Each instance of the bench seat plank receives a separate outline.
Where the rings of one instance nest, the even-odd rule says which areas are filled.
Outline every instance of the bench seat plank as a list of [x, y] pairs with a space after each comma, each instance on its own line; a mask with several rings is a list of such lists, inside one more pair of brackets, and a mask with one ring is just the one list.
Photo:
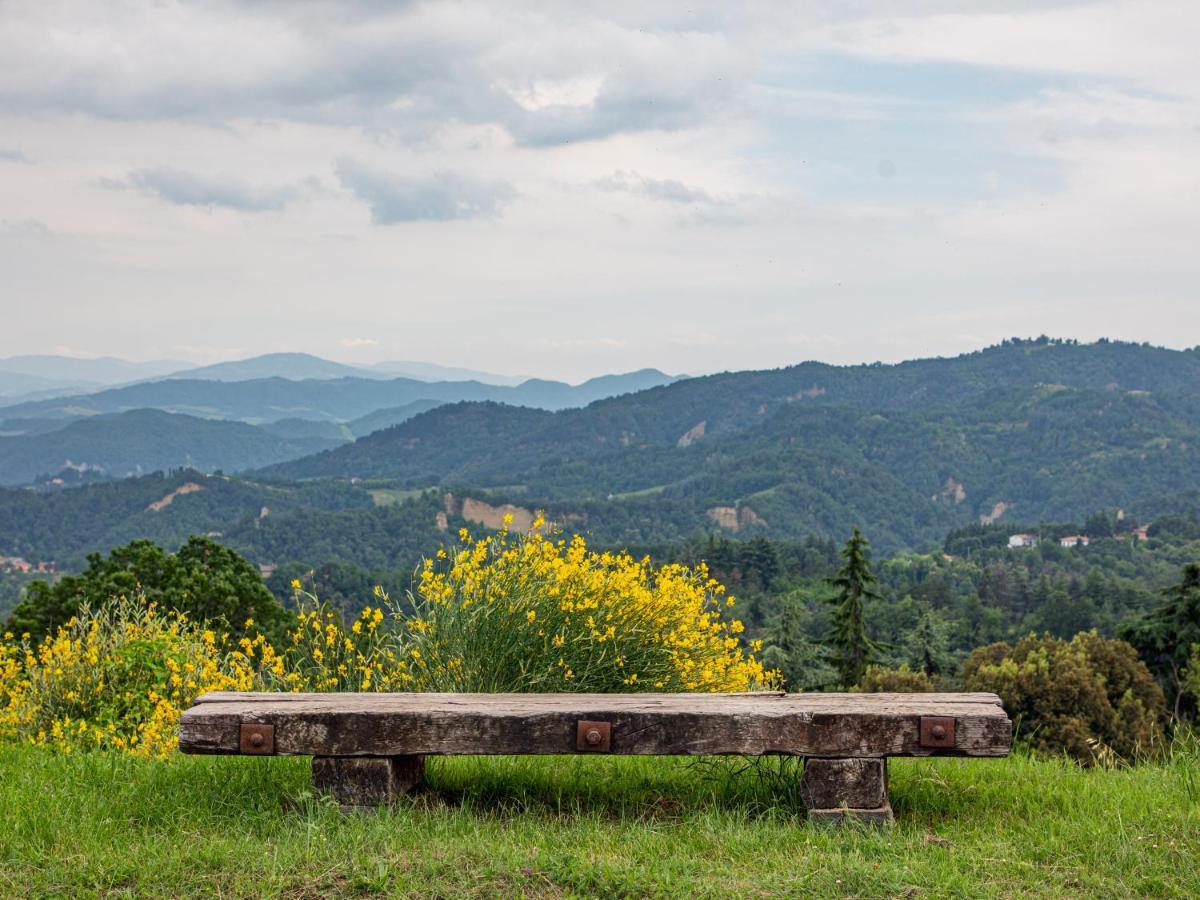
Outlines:
[[[218, 693], [202, 696], [180, 719], [180, 749], [189, 753], [237, 754], [242, 723], [273, 724], [275, 754], [327, 756], [496, 755], [577, 753], [577, 723], [582, 720], [611, 722], [613, 754], [664, 755], [757, 755], [777, 753], [829, 758], [946, 755], [995, 757], [1007, 755], [1011, 746], [1011, 724], [996, 695], [980, 693], [926, 694], [786, 694], [776, 692], [755, 694], [262, 694]], [[932, 749], [920, 746], [920, 719], [924, 716], [943, 716], [955, 719], [955, 747]]]

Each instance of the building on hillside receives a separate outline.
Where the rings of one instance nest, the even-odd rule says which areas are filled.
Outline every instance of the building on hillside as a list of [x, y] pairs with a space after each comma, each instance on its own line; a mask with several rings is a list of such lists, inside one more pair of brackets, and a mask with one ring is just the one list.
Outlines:
[[0, 557], [0, 570], [11, 572], [17, 572], [28, 573], [32, 571], [32, 564], [23, 558], [19, 557]]
[[1131, 533], [1134, 540], [1139, 541], [1145, 541], [1149, 540], [1148, 530], [1150, 526], [1148, 525], [1143, 525], [1134, 529]]
[[277, 569], [277, 565], [273, 564], [260, 564], [258, 568], [262, 579], [267, 580], [274, 574]]
[[1085, 535], [1071, 535], [1062, 537], [1059, 540], [1060, 546], [1067, 548], [1071, 548], [1079, 546], [1089, 546], [1089, 538]]
[[36, 572], [44, 574], [54, 574], [56, 571], [56, 562], [52, 560], [47, 561], [43, 560], [38, 562], [36, 565]]
[[1010, 549], [1021, 548], [1031, 548], [1037, 546], [1038, 540], [1036, 536], [1032, 534], [1016, 534], [1009, 537], [1008, 546]]

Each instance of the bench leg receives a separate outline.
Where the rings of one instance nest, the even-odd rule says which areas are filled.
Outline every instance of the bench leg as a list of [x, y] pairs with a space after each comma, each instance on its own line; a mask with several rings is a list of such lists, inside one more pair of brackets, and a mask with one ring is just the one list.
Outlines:
[[362, 757], [327, 757], [317, 756], [312, 759], [313, 786], [317, 791], [330, 794], [344, 809], [376, 806], [389, 803], [413, 789], [422, 779], [424, 771], [424, 756]]
[[809, 821], [838, 825], [851, 821], [874, 825], [890, 825], [894, 819], [888, 798], [886, 760], [882, 758], [852, 758], [846, 759], [806, 758], [801, 785], [801, 796], [808, 809]]

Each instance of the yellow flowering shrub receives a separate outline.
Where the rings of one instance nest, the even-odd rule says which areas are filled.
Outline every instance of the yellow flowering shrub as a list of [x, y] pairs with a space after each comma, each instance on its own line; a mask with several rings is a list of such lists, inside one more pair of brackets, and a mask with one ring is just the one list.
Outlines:
[[[257, 651], [257, 659], [265, 680], [273, 690], [320, 692], [357, 691], [400, 691], [410, 689], [411, 677], [386, 627], [386, 617], [381, 608], [369, 606], [347, 627], [341, 614], [322, 604], [315, 595], [303, 591], [299, 581], [294, 581], [292, 587], [300, 610], [295, 628], [290, 632], [283, 648], [277, 654], [270, 645], [264, 643], [251, 648], [251, 656]], [[382, 589], [376, 588], [376, 595], [383, 596]]]
[[691, 568], [673, 564], [655, 568], [648, 559], [635, 560], [628, 554], [589, 551], [583, 538], [544, 537], [540, 517], [528, 534], [515, 536], [506, 531], [475, 540], [463, 529], [461, 550], [425, 562], [411, 599], [413, 614], [394, 613], [399, 623], [398, 644], [411, 676], [411, 689], [423, 691], [574, 692], [660, 691], [665, 692], [741, 692], [768, 686], [775, 680], [740, 642], [741, 621], [721, 617], [735, 602], [701, 565]]
[[179, 716], [198, 695], [211, 690], [260, 690], [262, 682], [244, 652], [230, 648], [228, 637], [189, 623], [180, 613], [163, 613], [141, 598], [118, 598], [99, 608], [86, 608], [35, 647], [26, 635], [18, 641], [8, 634], [0, 645], [0, 738], [52, 746], [65, 752], [96, 748], [120, 750], [141, 756], [163, 756], [175, 749]]
[[166, 756], [176, 747], [179, 716], [202, 693], [221, 690], [343, 691], [592, 691], [737, 692], [772, 686], [777, 679], [740, 642], [741, 622], [721, 616], [734, 603], [704, 567], [655, 566], [627, 555], [590, 552], [581, 536], [568, 540], [543, 536], [540, 519], [526, 536], [502, 533], [474, 541], [464, 532], [461, 550], [426, 561], [417, 578], [409, 614], [393, 607], [390, 618], [382, 610], [390, 599], [377, 587], [379, 606], [366, 608], [351, 623], [293, 583], [299, 610], [294, 628], [280, 646], [274, 646], [247, 620], [240, 640], [190, 621], [182, 613], [161, 611], [143, 598], [116, 598], [97, 608], [86, 608], [38, 645], [6, 633], [0, 644], [0, 740], [20, 740], [69, 752], [107, 748], [144, 756]]

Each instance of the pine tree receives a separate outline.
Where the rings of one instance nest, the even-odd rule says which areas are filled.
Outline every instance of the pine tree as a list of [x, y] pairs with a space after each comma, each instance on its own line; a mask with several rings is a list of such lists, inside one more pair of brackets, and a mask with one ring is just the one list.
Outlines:
[[1157, 609], [1123, 625], [1117, 635], [1132, 644], [1157, 678], [1168, 695], [1174, 694], [1174, 709], [1176, 718], [1182, 717], [1187, 693], [1183, 687], [1183, 674], [1188, 665], [1192, 646], [1200, 644], [1200, 564], [1194, 563], [1185, 566], [1181, 582], [1161, 591], [1167, 598], [1166, 603]]
[[827, 601], [832, 606], [831, 631], [825, 641], [832, 651], [833, 662], [846, 688], [859, 684], [868, 665], [876, 659], [882, 649], [881, 645], [869, 637], [866, 627], [864, 605], [866, 599], [876, 599], [880, 596], [872, 587], [876, 581], [869, 564], [869, 544], [857, 528], [840, 553], [844, 563], [835, 576], [827, 582], [838, 592]]

